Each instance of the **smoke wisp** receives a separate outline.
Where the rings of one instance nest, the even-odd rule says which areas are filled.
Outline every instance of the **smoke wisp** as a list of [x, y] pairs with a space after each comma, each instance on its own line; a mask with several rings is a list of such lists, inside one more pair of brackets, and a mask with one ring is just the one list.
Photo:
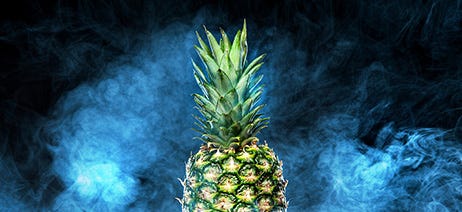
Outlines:
[[201, 142], [193, 140], [194, 104], [191, 94], [199, 91], [192, 74], [191, 58], [197, 58], [193, 49], [196, 43], [195, 31], [202, 33], [202, 25], [217, 33], [220, 26], [232, 36], [246, 17], [249, 31], [249, 60], [262, 53], [269, 54], [261, 71], [264, 75], [265, 93], [262, 99], [268, 106], [263, 110], [271, 119], [270, 126], [260, 135], [284, 163], [284, 177], [289, 180], [287, 195], [290, 211], [462, 211], [462, 136], [461, 131], [462, 103], [461, 2], [401, 2], [325, 1], [321, 2], [293, 1], [265, 5], [260, 1], [242, 3], [240, 7], [222, 2], [217, 5], [209, 2], [193, 3], [136, 1], [88, 2], [78, 1], [74, 3], [53, 5], [51, 15], [42, 17], [37, 21], [6, 21], [1, 24], [0, 42], [5, 47], [5, 74], [0, 75], [0, 125], [0, 211], [179, 211], [181, 206], [174, 198], [182, 196], [182, 188], [177, 178], [184, 178], [184, 166], [189, 156], [198, 150]]

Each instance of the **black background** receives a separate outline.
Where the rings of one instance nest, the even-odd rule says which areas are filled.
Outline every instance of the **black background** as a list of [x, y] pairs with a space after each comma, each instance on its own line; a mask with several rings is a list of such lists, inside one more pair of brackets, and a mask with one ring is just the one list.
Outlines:
[[[133, 1], [11, 1], [0, 6], [0, 151], [2, 160], [10, 161], [24, 180], [23, 190], [44, 190], [46, 195], [32, 201], [29, 196], [24, 201], [47, 207], [52, 204], [53, 199], [66, 188], [59, 179], [52, 177], [45, 189], [39, 177], [51, 166], [54, 157], [40, 142], [52, 142], [41, 127], [44, 121], [49, 119], [58, 100], [67, 92], [85, 83], [105, 75], [99, 71], [104, 68], [106, 63], [124, 55], [133, 53], [143, 45], [143, 35], [162, 29], [174, 23], [183, 22], [189, 24], [193, 20], [202, 20], [210, 30], [228, 26], [238, 27], [244, 18], [249, 21], [249, 42], [264, 52], [270, 52], [268, 65], [281, 72], [270, 74], [268, 79], [275, 79], [274, 84], [268, 86], [269, 110], [272, 116], [272, 127], [279, 131], [263, 134], [269, 138], [274, 134], [292, 134], [311, 126], [323, 115], [339, 111], [350, 112], [359, 118], [359, 128], [354, 136], [368, 146], [377, 147], [376, 138], [381, 129], [391, 123], [394, 128], [437, 128], [445, 130], [456, 140], [461, 140], [462, 111], [462, 1], [304, 1], [300, 0], [278, 1], [257, 0], [253, 1]], [[278, 49], [272, 56], [271, 44], [288, 38], [293, 48]], [[84, 40], [88, 47], [74, 52], [73, 43]], [[320, 80], [314, 77], [315, 67], [323, 67], [324, 76]], [[350, 40], [346, 47], [337, 47], [344, 40]], [[292, 51], [302, 52], [294, 59]], [[347, 105], [359, 104], [354, 110]], [[297, 78], [303, 82], [289, 83]], [[199, 15], [204, 19], [193, 19]], [[190, 32], [202, 29], [196, 28]]]

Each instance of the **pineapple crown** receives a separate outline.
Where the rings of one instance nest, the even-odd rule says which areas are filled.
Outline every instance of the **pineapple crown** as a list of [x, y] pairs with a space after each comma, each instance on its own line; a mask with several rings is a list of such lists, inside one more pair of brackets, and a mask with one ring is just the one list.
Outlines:
[[267, 126], [268, 118], [263, 118], [260, 112], [264, 105], [258, 104], [260, 98], [263, 90], [263, 85], [259, 84], [262, 79], [263, 75], [257, 75], [257, 71], [259, 70], [263, 63], [262, 61], [265, 55], [261, 55], [247, 65], [246, 63], [247, 51], [247, 34], [246, 23], [244, 19], [243, 28], [236, 33], [232, 43], [223, 29], [220, 29], [221, 33], [221, 38], [218, 43], [214, 36], [204, 27], [209, 46], [206, 44], [199, 34], [196, 32], [200, 46], [194, 46], [197, 52], [204, 65], [205, 69], [201, 69], [193, 60], [194, 76], [203, 94], [193, 94], [194, 100], [197, 104], [196, 108], [202, 115], [202, 117], [195, 116], [199, 129], [197, 129], [202, 135], [199, 139], [207, 143], [209, 147], [223, 148], [227, 148], [231, 147], [236, 148], [243, 147], [247, 144], [257, 142], [256, 134], [261, 130]]

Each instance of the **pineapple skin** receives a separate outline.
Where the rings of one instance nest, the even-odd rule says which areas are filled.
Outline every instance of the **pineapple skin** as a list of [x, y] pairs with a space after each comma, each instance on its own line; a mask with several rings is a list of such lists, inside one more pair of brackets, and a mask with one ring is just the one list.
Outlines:
[[274, 151], [267, 146], [267, 144], [261, 145], [254, 143], [239, 150], [232, 148], [226, 149], [210, 148], [205, 145], [202, 146], [199, 152], [189, 158], [186, 168], [186, 179], [182, 183], [184, 187], [184, 195], [182, 201], [182, 212], [197, 211], [263, 211], [286, 211], [287, 203], [284, 195], [287, 182], [283, 177], [282, 170], [282, 162], [275, 156]]

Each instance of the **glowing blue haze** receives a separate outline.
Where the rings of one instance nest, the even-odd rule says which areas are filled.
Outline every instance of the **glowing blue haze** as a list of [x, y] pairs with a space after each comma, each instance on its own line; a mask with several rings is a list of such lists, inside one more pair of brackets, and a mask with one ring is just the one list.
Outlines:
[[[380, 126], [371, 146], [359, 139], [388, 113], [398, 113], [388, 119], [426, 119], [430, 116], [399, 117], [414, 105], [393, 96], [404, 88], [417, 93], [452, 89], [444, 83], [414, 85], [420, 81], [410, 82], [406, 75], [400, 76], [403, 61], [393, 56], [381, 42], [367, 49], [378, 54], [370, 57], [381, 58], [370, 62], [363, 58], [371, 55], [355, 55], [356, 49], [363, 48], [357, 38], [357, 32], [331, 32], [321, 27], [333, 23], [330, 18], [321, 17], [319, 26], [301, 16], [297, 16], [303, 36], [299, 37], [276, 27], [261, 28], [248, 19], [250, 55], [269, 53], [261, 71], [264, 75], [265, 93], [263, 100], [268, 106], [264, 112], [271, 117], [271, 125], [260, 134], [261, 141], [266, 140], [284, 163], [284, 177], [289, 180], [287, 191], [290, 211], [397, 211], [405, 209], [412, 211], [462, 211], [462, 144], [454, 138], [452, 131], [386, 123]], [[191, 139], [197, 135], [191, 129], [194, 121], [190, 114], [195, 113], [192, 93], [199, 92], [193, 77], [190, 59], [194, 54], [192, 47], [196, 43], [194, 31], [200, 30], [202, 24], [223, 26], [231, 35], [238, 26], [229, 24], [225, 16], [215, 17], [202, 10], [193, 19], [167, 23], [162, 27], [153, 22], [152, 29], [131, 34], [122, 30], [119, 34], [109, 33], [111, 24], [90, 24], [93, 30], [120, 47], [124, 53], [110, 61], [103, 61], [97, 76], [79, 85], [62, 96], [41, 128], [50, 135], [41, 143], [47, 143], [47, 148], [52, 154], [51, 170], [43, 169], [45, 183], [56, 177], [63, 188], [45, 204], [47, 187], [29, 188], [16, 164], [10, 160], [0, 160], [0, 211], [27, 211], [39, 208], [46, 211], [180, 211], [180, 205], [174, 198], [182, 196], [182, 187], [176, 178], [183, 178], [186, 159], [199, 149], [200, 143]], [[102, 44], [89, 45], [79, 41], [56, 45], [37, 39], [36, 48], [53, 49], [65, 53], [55, 75], [65, 77], [75, 72], [86, 73], [85, 67], [78, 70], [66, 70], [87, 59], [79, 53], [89, 48], [102, 54], [107, 53]], [[305, 42], [313, 42], [313, 49], [305, 49], [301, 44]], [[439, 106], [441, 102], [436, 101], [423, 112]], [[322, 40], [326, 34], [332, 35], [328, 41]], [[403, 106], [395, 110], [388, 109], [394, 105]], [[424, 25], [425, 29], [439, 25]], [[216, 28], [208, 27], [212, 31], [219, 32]], [[368, 26], [382, 26], [374, 23]], [[112, 17], [107, 20], [119, 20]]]
[[[179, 206], [174, 197], [181, 195], [180, 185], [176, 179], [182, 176], [184, 166], [183, 162], [177, 163], [179, 159], [185, 161], [189, 155], [185, 150], [188, 148], [193, 149], [191, 139], [193, 135], [189, 123], [192, 119], [185, 119], [192, 111], [192, 107], [184, 107], [190, 104], [190, 93], [193, 89], [194, 82], [189, 69], [183, 67], [190, 63], [190, 55], [184, 53], [191, 50], [194, 37], [192, 32], [171, 26], [153, 37], [157, 38], [151, 45], [155, 48], [148, 48], [131, 57], [128, 63], [121, 64], [114, 60], [105, 71], [106, 75], [101, 79], [81, 85], [62, 98], [53, 115], [55, 119], [50, 122], [48, 128], [57, 144], [48, 147], [54, 154], [53, 169], [65, 183], [67, 189], [56, 199], [53, 210], [117, 210], [159, 208], [166, 208], [165, 212], [175, 210]], [[186, 143], [179, 150], [173, 147], [182, 140]], [[167, 197], [171, 197], [169, 201], [159, 201]], [[178, 48], [169, 49], [168, 45], [174, 45]], [[182, 155], [180, 157], [170, 157], [174, 154]], [[165, 177], [174, 175], [176, 178]], [[177, 152], [183, 148], [183, 153]], [[179, 33], [172, 37], [172, 33]], [[184, 102], [189, 104], [178, 104]]]

